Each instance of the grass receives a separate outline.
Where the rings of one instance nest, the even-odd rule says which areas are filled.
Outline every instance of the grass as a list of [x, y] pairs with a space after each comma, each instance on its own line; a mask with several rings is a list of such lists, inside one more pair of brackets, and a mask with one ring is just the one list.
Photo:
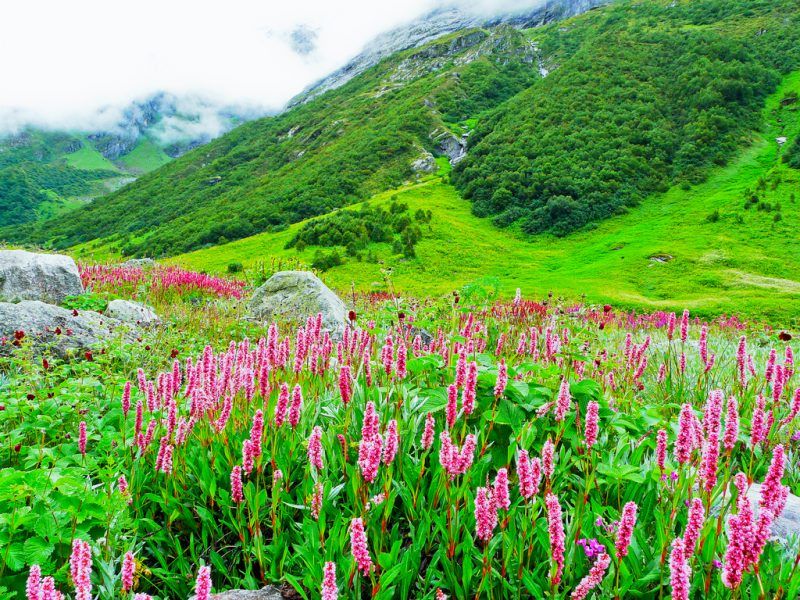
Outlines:
[[[717, 169], [706, 182], [687, 190], [677, 187], [651, 198], [624, 215], [606, 221], [595, 228], [563, 238], [528, 238], [514, 231], [496, 229], [489, 221], [472, 216], [469, 205], [440, 177], [375, 196], [372, 202], [387, 202], [393, 197], [408, 203], [412, 212], [418, 208], [433, 210], [434, 220], [417, 247], [417, 259], [407, 260], [392, 255], [387, 244], [372, 247], [381, 263], [350, 261], [325, 273], [325, 279], [336, 288], [384, 289], [384, 270], [391, 267], [391, 280], [397, 291], [419, 294], [443, 294], [476, 280], [498, 280], [501, 293], [511, 295], [518, 286], [528, 295], [544, 295], [550, 290], [572, 297], [584, 295], [591, 301], [655, 308], [677, 309], [685, 306], [702, 313], [734, 312], [775, 321], [793, 318], [791, 305], [800, 298], [800, 267], [795, 259], [800, 249], [795, 231], [800, 205], [790, 200], [792, 193], [798, 195], [800, 174], [781, 165], [775, 137], [800, 133], [800, 114], [784, 109], [778, 114], [779, 101], [787, 91], [800, 89], [800, 72], [787, 77], [765, 107], [766, 127], [731, 164]], [[270, 258], [296, 258], [309, 265], [317, 248], [311, 246], [301, 253], [283, 248], [302, 223], [279, 233], [260, 235], [176, 257], [170, 261], [196, 269], [224, 271], [230, 262], [241, 262], [247, 268]], [[744, 191], [755, 188], [760, 177], [768, 182], [764, 200], [781, 205], [782, 221], [774, 222], [774, 213], [744, 208]], [[665, 263], [650, 259], [660, 254], [673, 257]], [[711, 222], [707, 217], [719, 210], [719, 221]], [[774, 191], [770, 182], [780, 181]]]
[[86, 137], [82, 137], [81, 140], [83, 144], [79, 150], [73, 153], [65, 154], [64, 157], [68, 165], [76, 168], [86, 170], [104, 170], [119, 171], [118, 166], [101, 154]]
[[169, 156], [149, 138], [143, 138], [131, 152], [121, 157], [118, 161], [127, 171], [141, 173], [149, 172], [165, 164], [171, 160]]

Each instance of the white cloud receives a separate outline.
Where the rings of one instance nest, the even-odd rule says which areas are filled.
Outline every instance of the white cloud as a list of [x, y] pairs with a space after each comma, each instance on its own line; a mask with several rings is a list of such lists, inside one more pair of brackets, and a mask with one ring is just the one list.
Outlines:
[[[204, 98], [215, 103], [275, 110], [311, 83], [345, 63], [377, 34], [445, 3], [440, 0], [229, 0], [210, 2], [203, 0], [6, 0], [0, 10], [0, 131], [28, 125], [87, 127], [113, 123], [120, 113], [115, 109], [159, 91]], [[480, 12], [536, 4], [538, 0], [458, 0], [461, 5]], [[296, 52], [296, 31], [313, 32], [313, 49], [305, 54]]]

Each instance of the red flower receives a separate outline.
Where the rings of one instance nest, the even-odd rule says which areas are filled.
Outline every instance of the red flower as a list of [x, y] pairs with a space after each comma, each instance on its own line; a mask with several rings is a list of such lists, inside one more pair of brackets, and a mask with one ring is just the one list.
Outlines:
[[348, 317], [350, 321], [356, 321], [357, 316], [355, 311], [354, 310], [350, 310], [348, 314]]
[[792, 335], [789, 333], [785, 331], [781, 331], [778, 336], [778, 338], [782, 341], [789, 341], [792, 339]]
[[76, 317], [77, 317], [79, 313], [77, 313], [79, 312], [75, 309], [72, 310], [72, 315]]
[[608, 304], [605, 304], [603, 308], [603, 311], [606, 313], [610, 312], [612, 310], [612, 306]]
[[86, 360], [89, 361], [93, 361], [93, 355], [91, 351], [86, 351], [84, 355]]

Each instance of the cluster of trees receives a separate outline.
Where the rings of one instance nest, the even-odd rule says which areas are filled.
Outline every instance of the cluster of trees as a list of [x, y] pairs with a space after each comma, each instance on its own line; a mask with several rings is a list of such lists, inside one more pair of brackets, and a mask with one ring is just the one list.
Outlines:
[[[712, 166], [724, 164], [749, 132], [759, 126], [762, 102], [779, 81], [779, 68], [800, 66], [800, 57], [795, 49], [777, 59], [787, 37], [800, 44], [798, 5], [786, 2], [698, 0], [690, 3], [619, 3], [576, 23], [568, 33], [550, 31], [542, 45], [563, 61], [548, 77], [508, 102], [477, 126], [467, 158], [458, 165], [451, 177], [479, 216], [492, 217], [499, 227], [518, 222], [525, 232], [563, 235], [626, 209], [650, 194], [681, 182], [689, 184], [701, 181]], [[573, 38], [574, 44], [549, 41], [560, 36]], [[758, 36], [752, 29], [767, 28]]]
[[293, 238], [287, 243], [286, 248], [295, 248], [299, 253], [311, 246], [335, 249], [327, 253], [318, 248], [312, 266], [323, 271], [341, 264], [345, 260], [338, 249], [343, 248], [346, 256], [362, 260], [364, 252], [374, 243], [390, 243], [394, 254], [401, 254], [407, 258], [412, 258], [416, 256], [415, 246], [423, 237], [422, 225], [429, 224], [432, 218], [432, 212], [420, 209], [412, 215], [405, 203], [392, 201], [387, 208], [371, 206], [368, 202], [357, 210], [341, 210], [313, 220], [303, 226]]
[[80, 170], [60, 162], [48, 163], [28, 161], [14, 164], [0, 169], [0, 226], [15, 226], [36, 220], [41, 205], [49, 201], [89, 194], [92, 182], [114, 175], [112, 171], [100, 170]]

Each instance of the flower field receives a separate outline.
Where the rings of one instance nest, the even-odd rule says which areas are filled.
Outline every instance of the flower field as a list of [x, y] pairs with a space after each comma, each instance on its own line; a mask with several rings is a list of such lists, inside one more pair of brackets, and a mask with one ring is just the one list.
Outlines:
[[342, 339], [330, 339], [316, 314], [301, 323], [260, 326], [243, 321], [238, 300], [246, 291], [244, 284], [183, 272], [83, 267], [83, 280], [95, 292], [147, 300], [165, 317], [165, 327], [144, 333], [134, 345], [117, 343], [69, 362], [33, 353], [24, 336], [15, 352], [0, 359], [0, 597], [18, 599], [206, 599], [223, 590], [276, 585], [289, 598], [775, 598], [797, 598], [800, 593], [800, 540], [772, 537], [790, 494], [800, 493], [797, 465], [800, 440], [800, 382], [794, 368], [795, 341], [786, 333], [725, 318], [703, 323], [687, 313], [624, 314], [611, 308], [525, 300], [468, 305], [457, 296], [423, 300], [363, 295], [352, 298], [351, 325]]

